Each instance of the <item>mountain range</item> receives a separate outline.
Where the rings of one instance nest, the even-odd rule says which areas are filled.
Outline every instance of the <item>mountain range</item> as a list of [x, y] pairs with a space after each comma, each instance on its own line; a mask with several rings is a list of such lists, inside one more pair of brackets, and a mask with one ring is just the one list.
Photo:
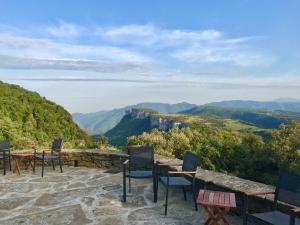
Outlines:
[[108, 131], [117, 125], [121, 120], [125, 114], [126, 110], [129, 110], [133, 108], [144, 108], [151, 109], [163, 114], [175, 113], [191, 109], [197, 106], [197, 105], [184, 102], [175, 104], [157, 103], [142, 103], [121, 108], [106, 111], [102, 111], [91, 113], [85, 113], [87, 114], [79, 113], [75, 113], [72, 115], [75, 122], [81, 127], [85, 130], [91, 133], [104, 133]]
[[[214, 102], [199, 106], [185, 102], [176, 104], [156, 103], [142, 103], [121, 108], [110, 110], [102, 111], [91, 113], [76, 113], [72, 114], [73, 119], [80, 127], [89, 132], [93, 134], [100, 133], [104, 133], [108, 131], [117, 125], [121, 120], [125, 114], [126, 110], [134, 108], [147, 108], [152, 109], [162, 114], [179, 113], [181, 112], [186, 113], [196, 114], [196, 110], [200, 114], [198, 110], [202, 108], [203, 110], [203, 106], [214, 106], [224, 108], [230, 108], [231, 110], [238, 109], [244, 109], [244, 111], [251, 110], [268, 110], [273, 111], [277, 110], [295, 112], [300, 112], [300, 102], [298, 99], [286, 98], [282, 98], [271, 101], [250, 101], [238, 100], [226, 101]], [[214, 110], [213, 114], [211, 107], [209, 112], [213, 115], [216, 114], [220, 116], [220, 110]], [[205, 115], [207, 113], [201, 112]]]

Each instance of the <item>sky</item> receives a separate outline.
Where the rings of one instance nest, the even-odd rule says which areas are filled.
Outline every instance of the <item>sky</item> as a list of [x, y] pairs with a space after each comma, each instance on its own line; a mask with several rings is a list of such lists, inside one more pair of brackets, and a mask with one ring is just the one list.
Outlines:
[[230, 0], [226, 1], [212, 0], [203, 1], [155, 0], [148, 1], [132, 0], [111, 0], [107, 1], [93, 0], [78, 1], [64, 0], [41, 1], [37, 0], [18, 1], [14, 0], [0, 0], [0, 80], [20, 85], [32, 91], [36, 91], [47, 98], [63, 106], [70, 112], [90, 112], [110, 109], [143, 102], [158, 102], [175, 103], [184, 101], [197, 104], [226, 100], [239, 99], [265, 101], [285, 97], [300, 98], [300, 0]]

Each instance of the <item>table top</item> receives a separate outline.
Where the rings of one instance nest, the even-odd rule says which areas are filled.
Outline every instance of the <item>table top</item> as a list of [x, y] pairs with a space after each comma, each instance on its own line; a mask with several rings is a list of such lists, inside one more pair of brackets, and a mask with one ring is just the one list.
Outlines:
[[234, 193], [226, 192], [222, 192], [209, 190], [205, 190], [201, 189], [199, 192], [197, 200], [197, 204], [204, 205], [204, 206], [221, 207], [236, 208], [236, 202], [235, 195]]
[[11, 156], [14, 157], [33, 157], [34, 155], [34, 153], [26, 152], [28, 153], [24, 152], [22, 153], [11, 153]]

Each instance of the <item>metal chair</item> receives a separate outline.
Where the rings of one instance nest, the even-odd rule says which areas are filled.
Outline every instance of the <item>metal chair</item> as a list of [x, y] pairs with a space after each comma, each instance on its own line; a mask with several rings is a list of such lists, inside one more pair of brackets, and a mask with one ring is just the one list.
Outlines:
[[[257, 224], [264, 225], [300, 225], [300, 219], [296, 217], [300, 210], [300, 176], [294, 174], [286, 171], [280, 171], [276, 187], [275, 192], [263, 192], [253, 193], [245, 195], [244, 204], [244, 225], [247, 225], [247, 221], [253, 222]], [[274, 194], [274, 200], [273, 211], [271, 211], [260, 213], [256, 213], [250, 214], [248, 211], [248, 196], [268, 195], [266, 194]], [[278, 210], [278, 201], [282, 202], [289, 205], [294, 206], [291, 210], [289, 214], [284, 213]]]
[[44, 169], [45, 161], [51, 161], [53, 169], [54, 171], [55, 169], [55, 164], [54, 162], [58, 160], [60, 168], [61, 173], [63, 173], [62, 165], [61, 156], [60, 157], [63, 142], [62, 139], [54, 139], [54, 141], [53, 141], [50, 154], [47, 154], [47, 151], [43, 151], [42, 154], [43, 155], [38, 155], [35, 149], [34, 154], [34, 171], [35, 173], [36, 160], [42, 160], [42, 178], [44, 174]]
[[126, 178], [128, 178], [129, 186], [129, 192], [131, 192], [131, 179], [138, 179], [153, 178], [153, 186], [154, 200], [156, 199], [155, 182], [156, 181], [155, 177], [155, 173], [154, 168], [155, 170], [154, 157], [154, 151], [152, 147], [128, 147], [128, 151], [129, 159], [124, 162], [123, 165], [123, 201], [126, 202], [126, 192], [127, 194], [126, 185]]
[[[188, 190], [192, 191], [193, 200], [195, 205], [195, 210], [197, 211], [198, 209], [196, 201], [195, 178], [197, 167], [199, 162], [199, 158], [194, 154], [190, 152], [186, 152], [184, 156], [183, 163], [184, 164], [178, 164], [158, 163], [157, 166], [157, 178], [156, 185], [157, 183], [156, 192], [158, 189], [158, 183], [161, 182], [166, 188], [165, 211], [165, 215], [167, 215], [168, 200], [169, 190], [170, 187], [179, 188], [183, 189], [184, 199], [187, 200], [186, 193]], [[165, 174], [159, 174], [161, 170], [160, 168], [163, 167], [169, 167], [172, 166], [182, 166], [182, 171], [172, 171], [168, 170]], [[191, 176], [192, 180], [191, 182], [186, 176]]]
[[6, 164], [8, 160], [10, 171], [11, 169], [11, 159], [10, 146], [10, 142], [8, 141], [0, 141], [0, 160], [2, 160], [3, 166], [3, 175], [6, 175], [6, 168], [7, 164]]

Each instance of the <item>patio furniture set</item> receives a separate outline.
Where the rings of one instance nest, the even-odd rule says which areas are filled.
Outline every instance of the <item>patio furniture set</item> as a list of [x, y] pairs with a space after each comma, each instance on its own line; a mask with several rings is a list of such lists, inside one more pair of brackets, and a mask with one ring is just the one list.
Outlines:
[[[45, 162], [51, 162], [53, 170], [55, 170], [55, 164], [57, 161], [60, 167], [61, 174], [63, 171], [62, 166], [61, 155], [62, 143], [63, 143], [62, 139], [54, 139], [52, 143], [51, 149], [40, 152], [35, 149], [34, 151], [22, 152], [11, 153], [10, 148], [10, 141], [0, 141], [0, 160], [2, 161], [3, 173], [5, 176], [7, 167], [8, 165], [10, 170], [12, 170], [20, 175], [21, 171], [21, 166], [23, 162], [27, 171], [30, 167], [35, 174], [36, 165], [36, 161], [41, 161], [42, 165], [42, 171], [41, 176], [44, 177], [44, 172]], [[12, 168], [12, 164], [14, 165], [13, 170]]]
[[[197, 205], [201, 205], [207, 213], [209, 217], [204, 225], [218, 225], [221, 221], [225, 224], [228, 225], [229, 223], [225, 216], [232, 208], [236, 208], [236, 204], [235, 193], [223, 192], [211, 190], [200, 189], [196, 198], [195, 178], [197, 167], [199, 163], [198, 157], [194, 154], [190, 152], [186, 152], [183, 158], [183, 164], [175, 164], [155, 162], [153, 148], [149, 147], [129, 147], [128, 152], [129, 158], [123, 164], [123, 201], [126, 202], [127, 190], [127, 184], [126, 179], [128, 179], [129, 187], [128, 191], [131, 192], [131, 179], [136, 179], [153, 178], [153, 201], [157, 202], [157, 195], [159, 182], [166, 188], [165, 203], [165, 215], [167, 215], [168, 209], [168, 202], [169, 188], [173, 188], [182, 189], [185, 201], [187, 200], [186, 191], [191, 191], [196, 212], [198, 209]], [[282, 170], [280, 172], [275, 192], [265, 192], [245, 194], [244, 200], [243, 219], [243, 224], [247, 225], [248, 221], [256, 224], [267, 225], [300, 225], [300, 219], [297, 217], [300, 212], [300, 176]], [[248, 210], [248, 199], [252, 196], [263, 195], [274, 194], [274, 210], [260, 213], [250, 213]], [[284, 204], [288, 204], [292, 209], [288, 212], [283, 212], [279, 211], [277, 206], [279, 201]], [[173, 166], [181, 166], [181, 171], [173, 170], [169, 169]]]
[[[131, 179], [140, 179], [151, 178], [153, 183], [153, 201], [158, 202], [158, 189], [160, 184], [165, 187], [165, 206], [164, 214], [167, 215], [168, 209], [169, 192], [170, 188], [181, 189], [183, 193], [184, 200], [187, 200], [187, 193], [189, 190], [192, 194], [194, 209], [198, 211], [198, 205], [201, 205], [208, 215], [205, 225], [217, 225], [222, 222], [227, 225], [229, 224], [225, 216], [231, 209], [236, 208], [236, 201], [234, 193], [215, 191], [214, 190], [200, 189], [198, 193], [198, 197], [196, 197], [196, 180], [195, 178], [199, 161], [198, 157], [194, 154], [190, 152], [185, 153], [182, 164], [176, 164], [159, 162], [155, 162], [154, 157], [154, 150], [150, 147], [128, 147], [128, 158], [123, 164], [123, 201], [126, 202], [127, 198], [127, 188], [130, 193], [132, 190]], [[300, 225], [300, 219], [297, 217], [300, 212], [300, 176], [286, 171], [280, 171], [278, 180], [275, 192], [264, 192], [245, 194], [243, 216], [244, 225], [247, 225], [248, 221], [256, 224], [269, 225]], [[37, 160], [41, 161], [42, 167], [42, 178], [44, 175], [44, 170], [45, 162], [51, 162], [54, 171], [56, 161], [59, 165], [61, 174], [63, 172], [62, 167], [61, 155], [62, 143], [62, 139], [55, 139], [50, 150], [39, 152], [35, 149], [33, 152], [11, 153], [9, 141], [0, 141], [0, 161], [2, 161], [3, 173], [5, 176], [7, 168], [12, 171], [12, 163], [14, 166], [13, 171], [20, 174], [21, 163], [24, 162], [26, 170], [30, 168], [35, 172], [36, 164]], [[273, 211], [254, 213], [248, 211], [248, 206], [249, 198], [260, 195], [269, 195], [274, 194], [274, 204]], [[290, 212], [283, 212], [278, 209], [278, 201], [291, 206]], [[181, 166], [181, 170], [175, 170], [173, 166]], [[128, 181], [128, 189], [127, 186], [127, 179]]]

